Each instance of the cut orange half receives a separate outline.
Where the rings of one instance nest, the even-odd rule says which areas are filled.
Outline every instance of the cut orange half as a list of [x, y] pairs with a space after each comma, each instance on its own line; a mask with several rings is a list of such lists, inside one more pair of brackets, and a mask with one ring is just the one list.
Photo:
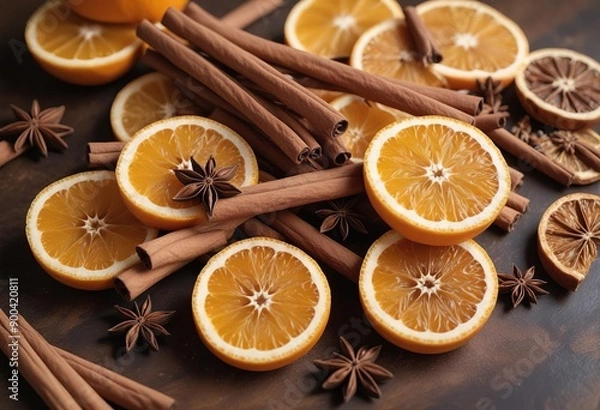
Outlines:
[[353, 161], [362, 161], [367, 147], [372, 139], [378, 131], [387, 125], [400, 119], [411, 117], [411, 115], [375, 102], [370, 102], [361, 97], [349, 94], [344, 94], [330, 103], [335, 108], [348, 120], [348, 128], [346, 132], [339, 137], [341, 143], [350, 151]]
[[428, 85], [441, 87], [446, 85], [445, 79], [433, 69], [431, 65], [424, 65], [414, 50], [414, 44], [403, 17], [384, 21], [368, 29], [359, 37], [352, 50], [350, 65], [356, 68], [376, 75]]
[[483, 248], [471, 240], [456, 245], [436, 247], [420, 244], [407, 240], [394, 231], [389, 231], [372, 244], [362, 264], [359, 281], [360, 299], [367, 317], [378, 333], [392, 343], [407, 350], [419, 353], [443, 353], [460, 347], [476, 335], [483, 327], [489, 318], [496, 302], [498, 289], [498, 279], [493, 263]]
[[66, 82], [81, 85], [97, 85], [111, 82], [126, 73], [135, 63], [141, 54], [142, 42], [136, 37], [135, 25], [120, 25], [96, 23], [80, 17], [72, 12], [65, 2], [58, 0], [50, 0], [35, 11], [28, 21], [25, 30], [25, 39], [28, 47], [35, 59], [45, 71]]
[[236, 171], [231, 181], [237, 188], [258, 183], [258, 168], [256, 158], [249, 145], [235, 132], [222, 124], [208, 118], [197, 116], [179, 116], [157, 121], [138, 131], [122, 150], [116, 166], [117, 181], [126, 205], [136, 217], [150, 226], [167, 230], [174, 230], [207, 220], [206, 211], [200, 201], [193, 200], [182, 202], [174, 201], [173, 198], [183, 186], [175, 176], [174, 169], [191, 169], [190, 156], [200, 164], [205, 164], [211, 155], [215, 158], [217, 169], [237, 165]]
[[393, 0], [300, 0], [291, 10], [286, 19], [284, 26], [285, 41], [292, 47], [328, 58], [338, 58], [350, 56], [353, 45], [361, 34], [370, 27], [389, 18], [402, 16], [402, 12], [398, 3]]
[[112, 128], [117, 140], [127, 141], [140, 129], [158, 120], [186, 114], [200, 114], [200, 110], [193, 102], [186, 98], [183, 94], [175, 85], [173, 80], [161, 73], [153, 72], [142, 76], [128, 83], [116, 96], [111, 107], [110, 118]]
[[180, 10], [187, 4], [189, 0], [85, 0], [66, 0], [77, 14], [94, 21], [110, 23], [140, 23], [144, 18], [154, 22], [158, 22], [169, 7], [173, 7]]
[[510, 180], [508, 167], [500, 151], [489, 138], [478, 129], [464, 122], [440, 116], [426, 116], [406, 119], [391, 124], [379, 131], [368, 146], [364, 159], [365, 189], [374, 208], [388, 225], [407, 238], [422, 243], [433, 245], [452, 245], [474, 237], [486, 229], [495, 219], [507, 201], [510, 190]]
[[300, 249], [281, 241], [263, 237], [255, 237], [234, 243], [211, 258], [199, 274], [192, 295], [192, 309], [197, 330], [205, 345], [218, 357], [229, 364], [246, 370], [263, 371], [279, 368], [296, 360], [308, 352], [320, 338], [328, 320], [330, 308], [330, 291], [326, 278], [317, 263]]
[[432, 67], [445, 78], [451, 88], [477, 90], [476, 81], [491, 77], [505, 86], [512, 82], [518, 69], [528, 55], [529, 45], [526, 36], [517, 24], [492, 7], [478, 1], [464, 0], [429, 0], [418, 5], [417, 10], [424, 22], [443, 57], [442, 62]]
[[115, 276], [138, 261], [135, 247], [141, 243], [157, 236], [157, 230], [143, 225], [128, 210], [121, 199], [114, 173], [110, 171], [89, 171], [66, 177], [47, 186], [32, 201], [26, 217], [26, 233], [28, 242], [34, 256], [43, 269], [60, 282], [79, 289], [96, 290], [110, 288]]

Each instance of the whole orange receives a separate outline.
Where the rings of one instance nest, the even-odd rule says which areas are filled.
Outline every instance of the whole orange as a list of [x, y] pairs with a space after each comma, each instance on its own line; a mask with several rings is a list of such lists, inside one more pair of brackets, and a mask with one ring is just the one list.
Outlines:
[[66, 0], [74, 12], [85, 18], [99, 22], [114, 23], [137, 23], [145, 19], [155, 22], [159, 21], [168, 7], [173, 7], [177, 9], [181, 9], [187, 4], [189, 0], [86, 0]]

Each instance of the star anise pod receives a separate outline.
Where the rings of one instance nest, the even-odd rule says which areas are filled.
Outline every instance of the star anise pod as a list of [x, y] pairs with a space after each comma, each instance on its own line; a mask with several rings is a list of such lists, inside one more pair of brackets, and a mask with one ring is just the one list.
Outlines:
[[219, 198], [225, 198], [235, 196], [241, 192], [239, 189], [229, 182], [233, 177], [236, 171], [237, 165], [217, 169], [214, 157], [210, 156], [204, 168], [192, 157], [190, 159], [192, 169], [175, 169], [174, 171], [177, 178], [184, 186], [173, 198], [173, 200], [180, 201], [187, 201], [199, 196], [207, 211], [209, 216], [213, 215], [214, 208]]
[[348, 341], [344, 338], [340, 336], [340, 344], [342, 353], [334, 352], [331, 358], [324, 360], [317, 360], [313, 361], [314, 365], [323, 370], [334, 370], [321, 386], [325, 389], [333, 389], [343, 384], [343, 398], [344, 402], [348, 402], [355, 394], [359, 388], [367, 395], [373, 397], [380, 398], [382, 393], [376, 381], [392, 378], [393, 374], [382, 366], [375, 364], [382, 346], [367, 348], [366, 346], [360, 347], [356, 353]]
[[356, 204], [358, 199], [355, 198], [350, 200], [346, 199], [328, 202], [329, 208], [326, 208], [315, 211], [318, 216], [325, 219], [321, 222], [320, 230], [321, 234], [330, 231], [336, 228], [341, 236], [343, 241], [347, 239], [350, 229], [351, 228], [362, 233], [369, 233], [361, 220], [362, 216], [352, 210]]
[[521, 270], [515, 265], [513, 265], [513, 275], [503, 274], [498, 274], [499, 284], [499, 289], [501, 293], [511, 292], [511, 299], [513, 308], [519, 305], [524, 299], [526, 297], [528, 302], [533, 303], [537, 303], [537, 295], [542, 295], [550, 293], [541, 287], [541, 286], [547, 283], [540, 279], [534, 279], [535, 267], [531, 267], [523, 274]]
[[557, 146], [564, 152], [570, 155], [574, 155], [576, 151], [576, 147], [577, 137], [568, 131], [562, 130], [555, 130], [548, 135], [553, 144]]
[[493, 113], [508, 112], [508, 106], [502, 104], [502, 85], [500, 81], [493, 81], [492, 77], [487, 77], [485, 81], [476, 80], [477, 90], [478, 88], [478, 94], [482, 96], [484, 101], [484, 106], [483, 113]]
[[66, 107], [62, 106], [48, 108], [40, 111], [40, 107], [38, 101], [34, 99], [32, 103], [31, 113], [27, 113], [26, 111], [12, 104], [10, 106], [18, 120], [1, 128], [0, 129], [0, 135], [20, 133], [14, 144], [14, 151], [22, 150], [26, 145], [35, 146], [40, 153], [45, 157], [48, 155], [48, 148], [62, 151], [69, 147], [62, 138], [73, 133], [73, 128], [60, 123]]
[[126, 337], [126, 349], [128, 353], [136, 343], [140, 335], [155, 350], [159, 350], [158, 343], [154, 332], [164, 335], [170, 335], [170, 333], [162, 326], [168, 322], [175, 311], [158, 311], [152, 312], [152, 306], [150, 297], [149, 295], [142, 305], [141, 310], [134, 301], [135, 311], [115, 305], [115, 308], [128, 319], [107, 330], [110, 332], [115, 332], [127, 330]]

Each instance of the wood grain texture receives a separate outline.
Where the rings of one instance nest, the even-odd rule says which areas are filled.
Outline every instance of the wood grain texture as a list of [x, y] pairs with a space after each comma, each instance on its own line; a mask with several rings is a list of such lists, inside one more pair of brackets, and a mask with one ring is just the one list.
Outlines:
[[[4, 3], [0, 24], [0, 126], [13, 119], [8, 103], [29, 107], [33, 98], [38, 98], [42, 107], [66, 104], [65, 123], [74, 127], [76, 132], [67, 138], [69, 149], [62, 154], [53, 152], [45, 161], [27, 153], [0, 169], [0, 306], [6, 310], [8, 278], [19, 278], [19, 310], [49, 342], [176, 398], [181, 409], [202, 408], [293, 409], [333, 408], [341, 403], [341, 393], [320, 390], [319, 385], [325, 376], [310, 363], [315, 359], [326, 357], [338, 347], [337, 338], [343, 334], [352, 344], [384, 345], [379, 361], [396, 375], [382, 385], [383, 398], [375, 402], [357, 396], [343, 409], [452, 408], [503, 409], [600, 409], [600, 263], [596, 264], [576, 294], [561, 289], [543, 272], [536, 253], [536, 227], [543, 210], [560, 195], [578, 191], [600, 194], [600, 185], [564, 189], [512, 157], [510, 164], [525, 174], [525, 183], [519, 192], [532, 200], [530, 208], [510, 235], [491, 228], [477, 239], [488, 250], [499, 271], [508, 272], [513, 262], [523, 269], [535, 264], [539, 277], [548, 281], [551, 294], [540, 298], [537, 306], [511, 309], [509, 298], [501, 297], [493, 315], [481, 333], [464, 347], [444, 355], [426, 356], [409, 353], [387, 343], [372, 330], [362, 315], [356, 286], [335, 273], [329, 272], [333, 303], [331, 317], [324, 336], [307, 356], [282, 370], [257, 374], [241, 371], [224, 364], [206, 350], [196, 333], [191, 316], [190, 295], [202, 262], [195, 262], [150, 290], [155, 308], [178, 310], [168, 327], [173, 336], [160, 339], [161, 350], [157, 353], [141, 347], [125, 355], [122, 338], [108, 334], [106, 330], [120, 320], [112, 305], [123, 303], [114, 291], [88, 292], [71, 289], [51, 279], [34, 261], [24, 235], [25, 215], [32, 198], [46, 185], [66, 175], [85, 170], [87, 142], [112, 140], [108, 111], [115, 94], [128, 82], [148, 69], [140, 65], [118, 81], [103, 87], [78, 87], [65, 84], [43, 72], [24, 48], [23, 30], [27, 18], [42, 1], [24, 0]], [[600, 10], [597, 0], [548, 1], [498, 0], [486, 1], [515, 20], [529, 37], [532, 49], [547, 47], [569, 47], [600, 60], [600, 44], [597, 39]], [[6, 360], [0, 359], [0, 409], [35, 409], [44, 407], [32, 389], [21, 379], [18, 406], [7, 397], [9, 367]], [[256, 34], [281, 41], [283, 22], [293, 2], [287, 1], [281, 10], [249, 27]], [[203, 1], [199, 3], [218, 16], [224, 14], [240, 2], [235, 0]]]

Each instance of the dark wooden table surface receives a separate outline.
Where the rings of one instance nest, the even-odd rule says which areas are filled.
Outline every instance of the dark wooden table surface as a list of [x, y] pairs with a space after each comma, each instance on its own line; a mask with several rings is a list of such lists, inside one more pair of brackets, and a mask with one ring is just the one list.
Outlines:
[[[76, 133], [68, 138], [69, 149], [64, 154], [54, 153], [41, 162], [26, 154], [0, 169], [0, 306], [6, 310], [8, 278], [19, 278], [19, 310], [52, 343], [176, 397], [180, 408], [327, 408], [341, 405], [341, 395], [319, 389], [323, 377], [310, 362], [328, 355], [336, 346], [340, 334], [357, 344], [384, 345], [379, 362], [394, 372], [394, 378], [382, 384], [383, 398], [372, 402], [359, 396], [343, 407], [349, 409], [367, 408], [600, 409], [600, 266], [598, 262], [576, 294], [560, 289], [542, 270], [536, 252], [536, 228], [543, 210], [560, 195], [577, 191], [600, 193], [600, 184], [564, 189], [512, 157], [507, 159], [527, 175], [521, 192], [532, 200], [531, 210], [522, 218], [515, 231], [507, 235], [491, 227], [476, 240], [488, 250], [499, 271], [508, 271], [513, 263], [523, 268], [535, 265], [539, 276], [549, 281], [550, 295], [541, 297], [537, 306], [510, 309], [508, 298], [501, 297], [487, 325], [474, 340], [452, 353], [430, 356], [412, 354], [387, 343], [370, 328], [361, 311], [356, 287], [335, 273], [329, 273], [333, 301], [330, 321], [322, 338], [308, 355], [286, 368], [266, 373], [250, 373], [227, 366], [207, 351], [194, 330], [190, 306], [191, 289], [201, 266], [196, 262], [149, 290], [156, 308], [178, 310], [168, 328], [173, 336], [162, 339], [159, 353], [141, 349], [125, 355], [122, 338], [109, 335], [106, 330], [120, 320], [112, 305], [122, 302], [114, 291], [86, 292], [69, 288], [51, 279], [34, 261], [24, 235], [25, 215], [30, 202], [41, 188], [60, 178], [86, 169], [86, 142], [113, 139], [108, 118], [111, 102], [120, 88], [147, 69], [140, 66], [116, 82], [102, 87], [81, 87], [64, 84], [43, 72], [24, 48], [23, 32], [26, 20], [41, 0], [4, 1], [0, 21], [0, 126], [12, 120], [9, 102], [27, 108], [36, 97], [44, 107], [66, 104], [64, 122], [74, 127]], [[514, 20], [526, 31], [532, 49], [547, 47], [569, 47], [600, 60], [600, 3], [596, 0], [505, 0], [489, 2]], [[0, 408], [43, 408], [43, 404], [25, 382], [21, 382], [18, 406], [7, 398], [8, 363], [3, 358], [0, 362]], [[252, 32], [281, 41], [283, 22], [292, 2], [287, 2], [285, 7], [249, 28]], [[204, 1], [200, 2], [218, 16], [233, 8], [238, 0]]]

